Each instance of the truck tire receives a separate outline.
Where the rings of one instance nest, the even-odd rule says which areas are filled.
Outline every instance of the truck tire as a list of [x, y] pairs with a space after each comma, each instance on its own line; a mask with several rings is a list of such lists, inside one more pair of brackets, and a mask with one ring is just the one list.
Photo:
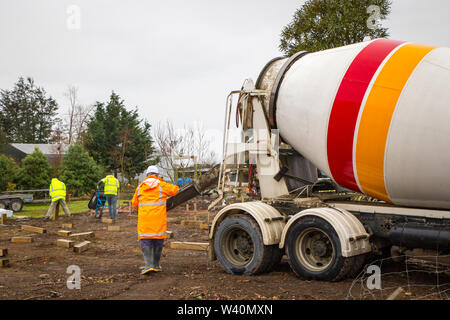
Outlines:
[[22, 210], [23, 206], [23, 201], [20, 199], [14, 199], [10, 202], [9, 206], [13, 212], [20, 212]]
[[6, 203], [4, 201], [0, 201], [0, 209], [6, 209], [7, 207]]
[[263, 273], [269, 271], [281, 258], [280, 251], [277, 245], [264, 245], [262, 235], [259, 226], [251, 217], [241, 214], [237, 214], [226, 218], [221, 222], [214, 236], [214, 248], [217, 259], [227, 273], [251, 275]]
[[341, 253], [341, 247], [339, 238], [335, 230], [328, 222], [321, 218], [314, 216], [307, 216], [298, 220], [290, 229], [286, 237], [286, 252], [290, 266], [296, 275], [309, 280], [338, 281], [353, 273], [362, 266], [363, 259], [356, 257], [343, 257]]

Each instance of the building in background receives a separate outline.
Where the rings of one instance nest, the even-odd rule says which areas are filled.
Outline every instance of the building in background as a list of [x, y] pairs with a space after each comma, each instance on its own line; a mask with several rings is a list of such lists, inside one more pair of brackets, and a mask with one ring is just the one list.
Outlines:
[[52, 166], [56, 167], [60, 163], [62, 156], [67, 152], [67, 147], [63, 144], [29, 144], [12, 143], [4, 145], [3, 152], [6, 156], [13, 158], [16, 162], [20, 163], [27, 155], [32, 153], [36, 147], [40, 149], [43, 154], [46, 155], [48, 160]]

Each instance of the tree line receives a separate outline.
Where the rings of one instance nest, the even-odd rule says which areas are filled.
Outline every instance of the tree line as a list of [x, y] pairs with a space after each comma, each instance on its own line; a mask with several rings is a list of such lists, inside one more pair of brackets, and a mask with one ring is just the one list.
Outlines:
[[131, 181], [151, 163], [155, 149], [151, 134], [151, 124], [139, 117], [137, 108], [128, 108], [118, 94], [113, 91], [110, 96], [109, 101], [96, 103], [88, 108], [77, 103], [77, 89], [71, 85], [65, 94], [70, 102], [68, 113], [61, 119], [58, 115], [59, 106], [55, 99], [49, 96], [43, 88], [36, 85], [33, 79], [20, 77], [11, 90], [0, 89], [0, 152], [9, 143], [45, 144], [50, 143], [69, 145], [67, 152], [56, 164], [51, 165], [46, 157], [40, 150], [36, 150], [22, 160], [21, 166], [3, 154], [0, 155], [0, 191], [15, 189], [34, 189], [47, 188], [52, 177], [59, 177], [75, 195], [85, 194], [95, 187], [99, 179], [107, 173], [118, 175]]

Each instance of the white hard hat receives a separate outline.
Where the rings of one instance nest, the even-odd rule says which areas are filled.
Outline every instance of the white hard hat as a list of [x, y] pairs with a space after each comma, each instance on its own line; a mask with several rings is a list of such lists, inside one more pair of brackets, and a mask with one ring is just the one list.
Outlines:
[[152, 165], [148, 167], [146, 171], [146, 175], [155, 174], [159, 174], [159, 170], [157, 166], [154, 166]]

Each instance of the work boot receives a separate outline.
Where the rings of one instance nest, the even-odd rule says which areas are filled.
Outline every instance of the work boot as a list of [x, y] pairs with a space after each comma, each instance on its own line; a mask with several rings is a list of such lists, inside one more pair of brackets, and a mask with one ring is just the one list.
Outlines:
[[141, 272], [142, 275], [145, 275], [152, 271], [154, 263], [153, 262], [154, 252], [154, 248], [149, 247], [145, 247], [142, 249], [145, 263], [145, 266]]
[[162, 268], [159, 263], [160, 263], [160, 260], [162, 252], [163, 247], [157, 247], [159, 248], [154, 248], [154, 252], [153, 259], [154, 257], [153, 264], [154, 262], [152, 271], [161, 272], [162, 270]]

